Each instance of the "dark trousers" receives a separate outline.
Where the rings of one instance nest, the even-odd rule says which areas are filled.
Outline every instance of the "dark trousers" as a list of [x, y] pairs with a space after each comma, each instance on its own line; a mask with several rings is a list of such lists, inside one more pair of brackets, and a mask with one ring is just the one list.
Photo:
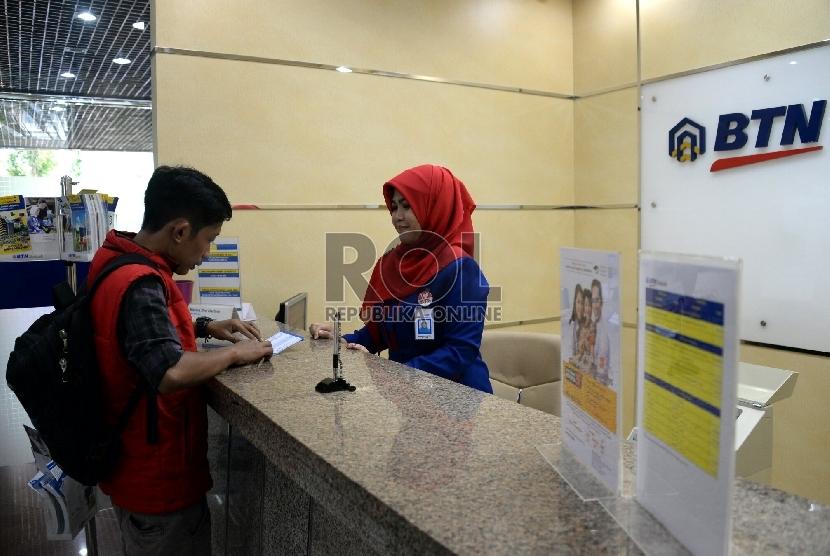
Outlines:
[[121, 529], [122, 551], [126, 556], [211, 556], [211, 518], [206, 498], [204, 497], [198, 502], [181, 510], [164, 514], [142, 514], [129, 511], [112, 504]]

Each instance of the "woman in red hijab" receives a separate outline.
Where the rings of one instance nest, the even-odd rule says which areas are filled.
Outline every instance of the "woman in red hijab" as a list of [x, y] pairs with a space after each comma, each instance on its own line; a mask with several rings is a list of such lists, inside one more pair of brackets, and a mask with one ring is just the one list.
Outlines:
[[[361, 318], [366, 322], [364, 328], [342, 336], [352, 349], [362, 349], [377, 354], [388, 348], [390, 359], [492, 394], [488, 370], [479, 352], [489, 286], [480, 268], [473, 258], [473, 227], [471, 217], [475, 205], [465, 186], [445, 167], [422, 165], [405, 171], [387, 182], [383, 189], [386, 204], [401, 242], [381, 257], [374, 268], [364, 300]], [[332, 338], [331, 325], [314, 323], [309, 329], [313, 338]]]

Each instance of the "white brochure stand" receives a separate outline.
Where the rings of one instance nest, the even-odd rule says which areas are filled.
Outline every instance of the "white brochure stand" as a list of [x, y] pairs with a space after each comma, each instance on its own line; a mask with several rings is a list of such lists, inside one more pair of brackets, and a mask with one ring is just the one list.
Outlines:
[[638, 419], [636, 500], [616, 499], [599, 501], [647, 554], [684, 553], [668, 546], [679, 541], [693, 555], [728, 555], [731, 541], [735, 451], [735, 425], [739, 338], [738, 331], [741, 264], [739, 260], [641, 252], [640, 261], [638, 360]]
[[584, 501], [615, 497], [619, 491], [621, 474], [620, 441], [622, 406], [621, 355], [620, 253], [580, 249], [560, 248], [560, 282], [563, 303], [562, 308], [562, 443], [536, 446], [543, 456]]

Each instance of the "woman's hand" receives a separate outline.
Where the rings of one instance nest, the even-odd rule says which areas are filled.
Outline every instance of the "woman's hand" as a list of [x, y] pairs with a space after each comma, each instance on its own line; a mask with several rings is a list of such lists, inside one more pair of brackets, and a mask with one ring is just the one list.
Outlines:
[[331, 324], [326, 324], [312, 323], [309, 327], [309, 332], [312, 339], [333, 339], [333, 328]]
[[[309, 328], [309, 332], [312, 339], [333, 339], [333, 327], [329, 324], [312, 323]], [[346, 344], [347, 349], [361, 351], [365, 353], [370, 353], [363, 345], [355, 343], [348, 343], [341, 337], [340, 341]]]
[[354, 343], [347, 343], [347, 346], [346, 344], [347, 349], [360, 351], [364, 353], [370, 353], [366, 347], [360, 344]]
[[229, 319], [227, 320], [215, 320], [208, 323], [206, 328], [207, 332], [210, 336], [219, 340], [226, 340], [235, 343], [241, 340], [235, 333], [240, 333], [248, 339], [262, 341], [260, 332], [256, 324], [252, 322], [245, 322], [238, 319]]

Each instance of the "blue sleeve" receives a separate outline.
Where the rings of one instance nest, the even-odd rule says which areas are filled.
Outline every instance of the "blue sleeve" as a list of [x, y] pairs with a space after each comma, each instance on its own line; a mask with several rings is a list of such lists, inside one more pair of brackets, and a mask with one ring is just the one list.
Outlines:
[[417, 356], [405, 363], [409, 366], [451, 380], [456, 380], [478, 359], [486, 311], [489, 286], [483, 274], [474, 259], [467, 257], [458, 260], [462, 270], [459, 279], [453, 280], [447, 292], [433, 312], [440, 307], [444, 312], [442, 345], [429, 354]]
[[[359, 344], [363, 346], [371, 353], [376, 354], [386, 349], [385, 345], [378, 346], [379, 342], [375, 342], [372, 334], [369, 329], [369, 325], [368, 325], [349, 334], [343, 334], [342, 337], [346, 342]], [[372, 326], [377, 327], [377, 324], [369, 324]]]

